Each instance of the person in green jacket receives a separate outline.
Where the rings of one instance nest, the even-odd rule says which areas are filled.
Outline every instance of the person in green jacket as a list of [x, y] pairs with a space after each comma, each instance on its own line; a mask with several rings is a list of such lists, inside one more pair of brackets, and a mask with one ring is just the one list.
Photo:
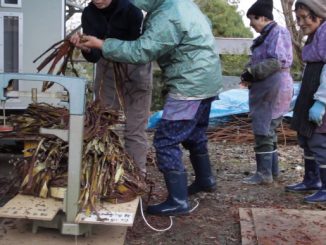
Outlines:
[[[220, 60], [209, 20], [192, 0], [130, 0], [133, 5], [147, 12], [143, 27], [143, 34], [135, 41], [125, 41], [109, 38], [102, 40], [92, 36], [85, 36], [83, 45], [88, 48], [100, 48], [104, 57], [115, 61], [139, 64], [144, 64], [156, 60], [162, 71], [168, 92], [164, 106], [162, 118], [155, 133], [154, 142], [159, 170], [163, 173], [168, 193], [167, 200], [160, 204], [150, 205], [146, 208], [148, 214], [169, 216], [189, 213], [190, 207], [187, 196], [201, 191], [210, 192], [216, 190], [216, 180], [211, 169], [207, 147], [207, 138], [205, 132], [208, 126], [209, 115], [211, 103], [217, 95], [221, 86], [221, 71]], [[196, 175], [194, 182], [187, 188], [187, 176], [184, 164], [182, 162], [182, 152], [180, 148], [181, 143], [190, 153], [190, 159]]]

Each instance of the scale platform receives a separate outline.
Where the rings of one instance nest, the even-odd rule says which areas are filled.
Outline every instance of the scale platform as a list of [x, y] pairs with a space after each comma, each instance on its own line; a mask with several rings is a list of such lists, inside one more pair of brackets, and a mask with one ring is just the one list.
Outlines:
[[18, 194], [4, 205], [4, 206], [0, 208], [0, 217], [5, 218], [28, 219], [36, 220], [51, 221], [56, 215], [63, 207], [63, 202], [50, 198], [45, 199], [36, 197]]
[[[105, 231], [106, 243], [108, 240], [114, 240], [114, 245], [123, 244], [128, 227], [133, 225], [139, 202], [139, 197], [129, 202], [120, 204], [113, 204], [106, 202], [98, 203], [98, 215], [92, 214], [88, 216], [83, 212], [78, 213], [76, 217], [75, 223], [79, 224], [92, 225], [92, 237], [95, 239], [93, 235], [97, 236], [98, 227], [103, 227], [99, 230], [104, 230], [103, 225], [112, 227], [105, 229], [115, 232], [109, 232], [110, 236]], [[59, 223], [58, 215], [63, 209], [64, 205], [62, 200], [51, 198], [47, 198], [45, 199], [26, 195], [18, 194], [4, 205], [4, 206], [0, 208], [0, 218], [18, 219], [13, 222], [20, 222], [25, 223], [29, 221], [42, 222], [50, 222]], [[34, 235], [42, 237], [45, 235], [38, 234], [44, 232], [43, 230]], [[47, 228], [56, 228], [60, 229], [60, 224], [56, 227], [50, 226]], [[0, 245], [2, 241], [6, 236], [0, 236]], [[12, 244], [18, 244], [18, 240], [14, 240]], [[33, 233], [37, 233], [34, 230], [34, 223], [33, 226]], [[96, 234], [94, 234], [94, 227], [97, 227], [95, 231]], [[121, 244], [118, 240], [122, 240]], [[42, 223], [42, 227], [45, 227]], [[58, 237], [59, 240], [60, 235]]]

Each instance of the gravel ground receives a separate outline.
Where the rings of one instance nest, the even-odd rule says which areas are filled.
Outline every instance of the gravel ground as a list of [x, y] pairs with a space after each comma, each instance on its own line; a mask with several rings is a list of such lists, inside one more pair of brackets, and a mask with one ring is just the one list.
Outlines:
[[[240, 225], [238, 212], [239, 208], [251, 208], [255, 207], [266, 208], [311, 209], [317, 210], [320, 209], [326, 210], [326, 206], [316, 205], [312, 205], [303, 203], [304, 194], [294, 194], [284, 192], [284, 186], [301, 180], [303, 175], [302, 152], [300, 148], [296, 145], [288, 146], [279, 146], [279, 156], [281, 168], [281, 175], [272, 185], [254, 186], [244, 185], [241, 180], [255, 171], [255, 164], [253, 148], [253, 144], [241, 144], [215, 143], [209, 142], [209, 149], [212, 165], [217, 177], [218, 187], [216, 192], [207, 194], [198, 194], [190, 199], [193, 206], [197, 200], [199, 204], [198, 208], [189, 215], [173, 218], [173, 224], [172, 228], [164, 232], [159, 232], [151, 230], [144, 222], [139, 211], [133, 227], [129, 228], [125, 245], [146, 245], [157, 244], [172, 245], [187, 244], [202, 245], [207, 244], [236, 245], [241, 244]], [[156, 167], [153, 165], [148, 166], [149, 172], [149, 179], [155, 183], [155, 187], [149, 203], [156, 203], [165, 199], [166, 195], [165, 186], [162, 175], [158, 172]], [[156, 228], [163, 229], [169, 226], [170, 222], [169, 218], [165, 217], [147, 216], [148, 222]], [[186, 151], [184, 157], [184, 161], [187, 167], [189, 176], [189, 182], [194, 179], [193, 172], [188, 159]], [[147, 201], [147, 197], [143, 197], [144, 201], [144, 208], [146, 208]]]

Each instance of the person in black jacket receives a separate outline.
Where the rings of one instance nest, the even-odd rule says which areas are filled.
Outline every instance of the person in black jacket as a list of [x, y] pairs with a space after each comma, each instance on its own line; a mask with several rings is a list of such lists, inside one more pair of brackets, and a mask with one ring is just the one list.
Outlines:
[[[119, 98], [115, 82], [113, 63], [112, 61], [104, 59], [99, 49], [88, 49], [82, 48], [80, 34], [77, 33], [71, 37], [70, 41], [77, 47], [82, 49], [82, 53], [86, 60], [90, 62], [96, 63], [96, 74], [94, 87], [95, 99], [100, 101], [104, 105], [116, 110], [123, 109], [126, 117], [126, 122], [124, 134], [125, 146], [127, 152], [133, 159], [143, 173], [146, 173], [147, 137], [145, 131], [150, 110], [152, 87], [152, 68], [151, 64], [134, 65], [130, 64], [122, 64], [127, 68], [128, 74], [122, 85], [122, 98]], [[95, 36], [102, 39], [109, 38], [115, 38], [128, 41], [137, 39], [141, 34], [143, 15], [142, 11], [130, 3], [129, 0], [92, 0], [89, 4], [83, 11], [81, 19], [84, 34]], [[120, 104], [123, 100], [123, 105]]]
[[[133, 5], [127, 0], [92, 0], [82, 13], [82, 26], [84, 34], [95, 36], [102, 39], [109, 38], [115, 38], [128, 41], [137, 39], [141, 33], [141, 27], [143, 19], [143, 15], [141, 11]], [[91, 52], [83, 52], [84, 57], [91, 62], [97, 62], [101, 57], [101, 51], [97, 49], [92, 49]]]

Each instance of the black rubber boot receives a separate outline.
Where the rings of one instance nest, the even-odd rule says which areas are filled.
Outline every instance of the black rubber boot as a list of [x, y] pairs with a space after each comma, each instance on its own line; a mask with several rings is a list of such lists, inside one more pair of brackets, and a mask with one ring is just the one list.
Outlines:
[[195, 174], [195, 180], [188, 188], [188, 193], [189, 195], [193, 195], [199, 192], [214, 192], [216, 189], [216, 180], [212, 173], [211, 168], [210, 162], [208, 154], [192, 154], [191, 153], [190, 158]]
[[276, 178], [274, 179], [278, 178], [280, 172], [279, 169], [278, 155], [278, 151], [276, 149], [273, 153], [272, 160], [272, 172], [273, 178]]
[[319, 169], [320, 175], [320, 177], [322, 184], [321, 188], [315, 193], [311, 195], [304, 198], [304, 201], [308, 203], [326, 203], [326, 165], [321, 165], [322, 168]]
[[305, 172], [303, 181], [299, 183], [286, 186], [284, 190], [291, 192], [301, 192], [314, 190], [318, 190], [320, 189], [322, 185], [320, 180], [320, 176], [318, 164], [316, 163], [314, 159], [306, 158], [305, 156]]
[[167, 200], [160, 204], [148, 206], [147, 211], [148, 214], [164, 216], [174, 216], [179, 215], [188, 214], [190, 209], [188, 201], [187, 182], [187, 176], [186, 172], [171, 171], [164, 173], [164, 177], [166, 184], [167, 189], [169, 194]]
[[257, 169], [256, 173], [252, 176], [245, 179], [244, 179], [243, 183], [247, 184], [256, 185], [265, 184], [269, 184], [273, 182], [272, 170], [273, 152], [270, 152], [266, 153], [256, 153], [256, 159]]

